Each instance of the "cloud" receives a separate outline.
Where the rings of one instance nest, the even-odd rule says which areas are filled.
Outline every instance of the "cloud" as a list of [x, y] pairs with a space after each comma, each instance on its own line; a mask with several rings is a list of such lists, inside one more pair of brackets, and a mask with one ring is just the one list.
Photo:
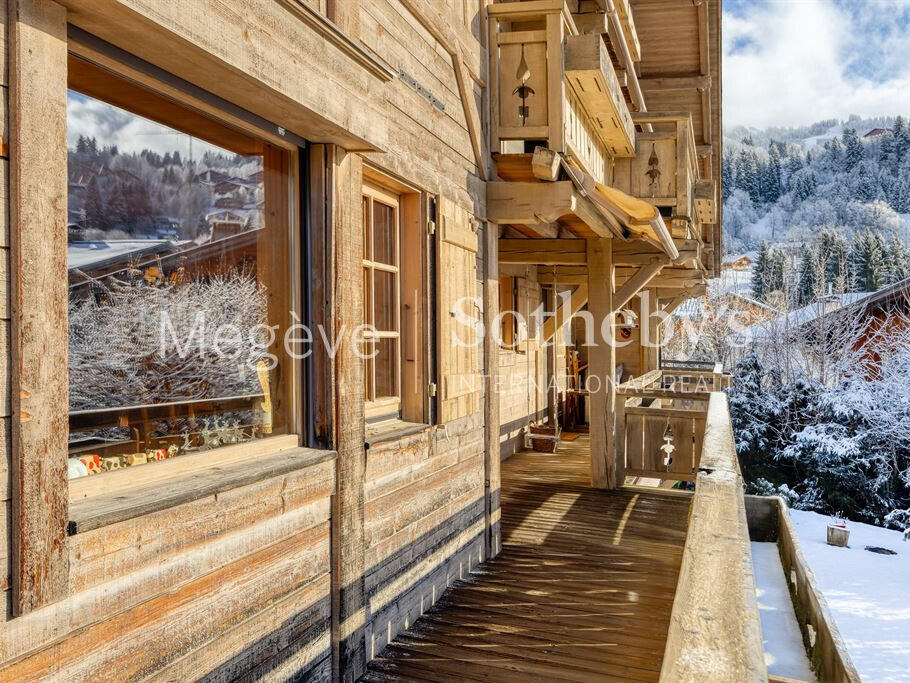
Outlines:
[[910, 114], [910, 42], [906, 39], [910, 24], [910, 0], [734, 0], [726, 5], [723, 20], [724, 61], [723, 68], [724, 124], [764, 127], [771, 125], [801, 125], [828, 118], [846, 119], [851, 113], [863, 116]]
[[74, 148], [79, 136], [94, 137], [100, 147], [116, 146], [123, 153], [141, 152], [144, 148], [161, 154], [177, 151], [186, 159], [200, 160], [206, 151], [231, 155], [230, 152], [193, 137], [101, 101], [74, 91], [69, 91], [67, 101], [67, 129], [68, 147]]

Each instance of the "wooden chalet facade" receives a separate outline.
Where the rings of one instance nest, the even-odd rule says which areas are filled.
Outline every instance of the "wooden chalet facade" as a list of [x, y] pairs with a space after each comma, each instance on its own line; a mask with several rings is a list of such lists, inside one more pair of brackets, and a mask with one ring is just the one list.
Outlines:
[[[524, 448], [529, 425], [560, 420], [572, 395], [591, 429], [573, 472], [597, 495], [623, 486], [628, 475], [696, 481], [696, 494], [670, 505], [674, 563], [663, 578], [665, 631], [642, 671], [665, 680], [764, 679], [748, 593], [750, 564], [735, 457], [718, 368], [661, 368], [658, 350], [642, 341], [659, 338], [659, 314], [700, 293], [720, 268], [721, 0], [171, 0], [2, 0], [2, 231], [4, 362], [0, 531], [6, 613], [0, 628], [0, 680], [356, 680], [455, 583], [501, 552], [500, 461]], [[294, 354], [272, 339], [249, 364], [154, 364], [110, 359], [159, 324], [158, 314], [188, 315], [204, 296], [221, 318], [280, 331], [305, 323], [313, 331], [306, 354]], [[134, 198], [156, 203], [180, 233], [167, 255], [75, 267], [67, 240], [68, 204], [85, 231], [127, 230], [146, 219]], [[581, 338], [576, 314], [587, 312], [624, 345], [601, 344], [573, 357], [567, 343]], [[673, 470], [653, 458], [665, 424], [687, 437]], [[95, 141], [98, 111], [140, 122]], [[727, 586], [714, 593], [706, 548], [721, 554]], [[473, 327], [497, 332], [468, 347], [450, 342]], [[607, 379], [601, 392], [572, 384], [583, 376]], [[67, 165], [97, 173], [68, 183]], [[630, 494], [607, 508], [620, 518]], [[701, 623], [698, 610], [724, 615]], [[499, 313], [526, 312], [519, 324]]]

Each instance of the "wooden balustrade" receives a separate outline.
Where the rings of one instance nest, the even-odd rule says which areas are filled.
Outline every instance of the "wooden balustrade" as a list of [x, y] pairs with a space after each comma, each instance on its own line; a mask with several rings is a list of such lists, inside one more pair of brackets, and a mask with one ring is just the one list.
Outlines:
[[[695, 481], [699, 466], [707, 415], [707, 403], [710, 392], [719, 391], [729, 385], [730, 375], [724, 374], [721, 363], [713, 363], [711, 368], [700, 362], [668, 361], [662, 367], [617, 386], [616, 429], [616, 445], [619, 462], [623, 463], [626, 475], [685, 481]], [[668, 454], [664, 448], [667, 444], [673, 447]]]
[[611, 185], [613, 159], [635, 155], [635, 127], [621, 85], [602, 35], [580, 33], [566, 0], [538, 0], [534, 2], [505, 2], [488, 5], [490, 40], [491, 147], [494, 154], [519, 154], [528, 146], [542, 146], [573, 159], [598, 182]]

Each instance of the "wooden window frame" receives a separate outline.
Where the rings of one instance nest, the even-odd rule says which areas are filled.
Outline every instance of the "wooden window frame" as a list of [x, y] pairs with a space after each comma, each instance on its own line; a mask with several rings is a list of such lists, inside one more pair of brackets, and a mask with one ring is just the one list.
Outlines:
[[[391, 192], [371, 182], [364, 181], [362, 192], [364, 211], [364, 257], [362, 261], [364, 272], [364, 324], [370, 327], [364, 333], [364, 338], [374, 343], [384, 339], [394, 339], [396, 343], [392, 360], [393, 366], [393, 382], [397, 395], [376, 397], [376, 362], [367, 358], [364, 365], [365, 385], [364, 389], [365, 417], [367, 421], [395, 418], [401, 418], [402, 391], [401, 276], [402, 213], [400, 195]], [[376, 203], [393, 209], [393, 219], [395, 238], [393, 253], [394, 265], [374, 260], [373, 220]], [[394, 277], [393, 330], [380, 330], [375, 327], [376, 317], [374, 276], [377, 271], [390, 274]]]
[[[364, 420], [382, 431], [399, 423], [429, 424], [431, 412], [429, 390], [431, 339], [429, 327], [431, 316], [429, 276], [429, 235], [426, 227], [429, 219], [429, 194], [374, 167], [364, 165], [361, 199], [377, 200], [384, 204], [397, 206], [397, 273], [396, 292], [398, 309], [396, 313], [397, 332], [378, 336], [387, 338], [392, 336], [398, 340], [396, 359], [398, 397], [385, 400], [372, 400], [367, 392], [370, 361], [364, 361], [365, 382], [364, 407]], [[369, 259], [364, 244], [363, 270], [374, 267], [376, 263]], [[372, 304], [369, 291], [364, 291], [364, 308]], [[393, 270], [380, 264], [381, 270]], [[370, 324], [373, 320], [365, 319], [363, 323]]]
[[[307, 142], [273, 124], [261, 127], [262, 119], [174, 77], [160, 79], [161, 70], [136, 58], [124, 61], [114, 48], [99, 51], [98, 43], [69, 40], [65, 9], [59, 5], [26, 3], [10, 22], [10, 148], [17, 152], [10, 159], [11, 192], [10, 197], [11, 281], [14, 293], [11, 317], [11, 347], [12, 414], [30, 416], [12, 421], [12, 508], [15, 533], [11, 543], [12, 613], [18, 616], [66, 597], [70, 590], [67, 534], [73, 532], [69, 517], [75, 487], [67, 475], [69, 405], [58, 398], [67, 393], [67, 367], [66, 318], [58, 313], [66, 309], [68, 294], [65, 251], [67, 243], [67, 145], [60, 138], [65, 134], [67, 111], [67, 61], [74, 56], [88, 61], [154, 93], [285, 151], [287, 183], [283, 185], [287, 215], [289, 275], [294, 293], [287, 313], [304, 310], [307, 293], [302, 276], [307, 223], [303, 215], [307, 154]], [[216, 449], [191, 458], [179, 458], [135, 470], [134, 475], [145, 470], [164, 495], [169, 489], [168, 475], [182, 477], [214, 467], [232, 476], [249, 466], [248, 457], [281, 456], [299, 447], [308, 429], [304, 391], [308, 367], [298, 360], [287, 359], [287, 373], [293, 376], [286, 412], [289, 434], [231, 447], [231, 462], [222, 462]], [[127, 470], [78, 480], [82, 486], [91, 480], [107, 491], [75, 491], [80, 502], [94, 494], [105, 505], [115, 498], [129, 503], [133, 496], [110, 490]], [[188, 502], [161, 497], [160, 507], [129, 513], [134, 517]], [[301, 457], [298, 467], [307, 466], [307, 460]], [[142, 489], [134, 479], [129, 488]]]

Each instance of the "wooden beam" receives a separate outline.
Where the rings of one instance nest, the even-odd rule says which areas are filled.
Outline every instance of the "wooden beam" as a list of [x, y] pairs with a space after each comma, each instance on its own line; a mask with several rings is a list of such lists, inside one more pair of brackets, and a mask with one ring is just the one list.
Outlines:
[[[639, 265], [646, 265], [655, 257], [666, 257], [666, 253], [663, 248], [655, 245], [651, 242], [639, 239], [624, 241], [614, 240], [613, 251], [614, 265], [618, 266]], [[697, 244], [697, 240], [676, 240], [678, 255], [674, 262], [685, 263], [698, 259]]]
[[551, 183], [491, 181], [487, 183], [487, 219], [497, 224], [553, 223], [560, 217], [574, 212], [575, 187], [571, 181], [560, 181]]
[[612, 302], [614, 287], [614, 269], [612, 261], [612, 246], [608, 240], [591, 238], [588, 242], [588, 309], [594, 319], [596, 343], [588, 349], [589, 364], [590, 440], [592, 487], [607, 489], [615, 488], [623, 481], [622, 466], [618, 466], [616, 455], [614, 427], [615, 415], [615, 387], [616, 349], [613, 336], [614, 307]]
[[654, 259], [647, 265], [643, 266], [631, 277], [626, 282], [615, 294], [613, 298], [613, 310], [618, 311], [627, 303], [661, 271], [665, 264], [665, 260], [659, 259]]
[[499, 263], [503, 264], [550, 265], [583, 265], [586, 261], [586, 255], [585, 240], [577, 239], [507, 239], [499, 239]]
[[12, 518], [11, 569], [13, 614], [21, 615], [65, 597], [68, 589], [69, 559], [67, 548], [68, 488], [67, 473], [68, 439], [67, 277], [67, 150], [63, 142], [66, 136], [67, 60], [66, 9], [50, 0], [11, 0], [8, 12], [9, 46], [11, 312], [12, 470]]
[[[414, 0], [400, 0], [401, 3], [421, 25], [442, 47], [448, 54], [451, 60], [474, 157], [478, 175], [483, 181], [488, 179], [486, 156], [483, 144], [479, 112], [473, 90], [474, 74], [467, 69], [461, 44], [456, 33], [450, 28], [451, 24], [434, 9], [426, 3], [419, 3]], [[431, 13], [429, 18], [424, 12]], [[359, 3], [351, 3], [356, 5], [359, 9]], [[333, 0], [338, 3], [343, 0]]]
[[711, 76], [701, 75], [693, 76], [662, 77], [640, 78], [639, 80], [643, 89], [651, 92], [666, 91], [703, 90], [711, 87]]
[[539, 266], [537, 272], [537, 280], [539, 284], [554, 285], [562, 284], [565, 285], [586, 285], [588, 281], [587, 266], [557, 266], [553, 267], [543, 266]]
[[573, 213], [588, 225], [594, 233], [603, 238], [620, 237], [625, 235], [624, 229], [615, 216], [598, 201], [600, 195], [593, 193], [584, 197], [578, 196], [576, 200]]
[[[705, 273], [699, 269], [679, 268], [666, 266], [651, 282], [651, 287], [674, 288], [690, 288], [705, 284]], [[623, 283], [635, 276], [638, 271], [632, 267], [616, 267], [616, 281]]]
[[483, 270], [483, 318], [484, 328], [487, 332], [483, 339], [484, 381], [484, 478], [485, 484], [484, 501], [485, 560], [494, 557], [501, 551], [500, 516], [501, 474], [500, 469], [500, 444], [499, 347], [495, 335], [489, 332], [493, 330], [499, 311], [499, 290], [498, 227], [491, 223], [486, 223], [484, 231]]
[[560, 233], [561, 227], [558, 223], [540, 223], [534, 223], [512, 224], [508, 226], [517, 232], [529, 238], [536, 239], [540, 238], [549, 239], [556, 239]]
[[[561, 306], [556, 311], [553, 315], [546, 318], [543, 327], [543, 343], [547, 342], [562, 328], [566, 321], [570, 320], [588, 301], [588, 284], [586, 283], [578, 286], [571, 294], [567, 301]], [[562, 297], [557, 297], [558, 302]]]
[[606, 12], [587, 12], [589, 13], [574, 14], [573, 18], [579, 34], [604, 34], [609, 32], [608, 19]]

